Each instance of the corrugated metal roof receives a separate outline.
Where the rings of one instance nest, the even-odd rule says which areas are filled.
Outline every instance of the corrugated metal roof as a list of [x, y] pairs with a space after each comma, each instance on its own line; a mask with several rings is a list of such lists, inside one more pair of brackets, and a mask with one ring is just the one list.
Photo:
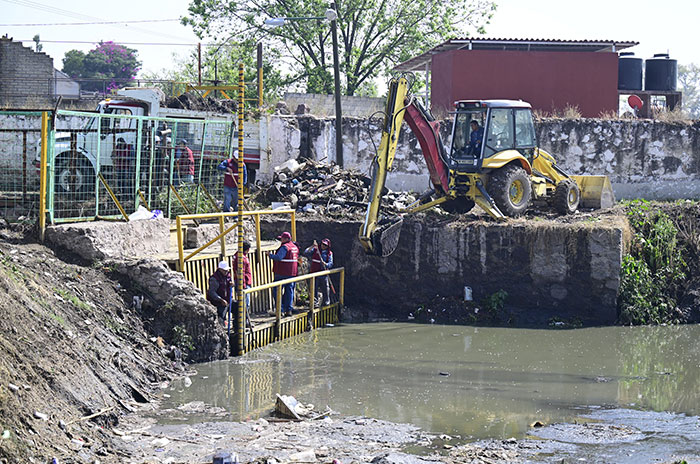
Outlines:
[[559, 51], [582, 52], [616, 52], [636, 45], [640, 42], [629, 41], [595, 40], [533, 39], [520, 39], [473, 37], [451, 39], [422, 54], [408, 60], [394, 67], [392, 71], [423, 71], [430, 67], [432, 55], [453, 50], [497, 50], [520, 51]]

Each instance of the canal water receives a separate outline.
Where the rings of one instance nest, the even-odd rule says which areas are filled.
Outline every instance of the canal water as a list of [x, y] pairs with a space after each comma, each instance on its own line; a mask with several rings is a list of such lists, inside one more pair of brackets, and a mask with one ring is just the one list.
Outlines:
[[189, 402], [202, 401], [212, 408], [208, 414], [188, 414], [187, 421], [213, 420], [212, 411], [227, 411], [227, 420], [254, 419], [270, 413], [277, 393], [294, 396], [303, 403], [313, 403], [318, 411], [328, 407], [345, 415], [360, 415], [417, 425], [425, 431], [459, 436], [466, 440], [490, 438], [521, 438], [532, 432], [530, 424], [610, 420], [643, 428], [639, 421], [657, 421], [661, 412], [671, 423], [687, 429], [679, 439], [700, 442], [700, 325], [655, 327], [611, 327], [564, 330], [542, 330], [423, 325], [400, 323], [378, 323], [340, 326], [317, 330], [230, 360], [197, 365], [191, 384], [173, 383], [164, 406], [174, 410]]

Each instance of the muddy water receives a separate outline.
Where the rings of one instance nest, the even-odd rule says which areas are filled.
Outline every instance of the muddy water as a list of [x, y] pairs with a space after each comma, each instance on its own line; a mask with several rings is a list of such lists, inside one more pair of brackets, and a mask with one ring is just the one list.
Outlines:
[[[197, 365], [192, 385], [174, 384], [164, 406], [176, 409], [168, 420], [211, 420], [222, 407], [230, 419], [241, 420], [258, 417], [271, 411], [276, 393], [286, 394], [322, 409], [327, 405], [342, 414], [361, 415], [418, 425], [426, 431], [458, 435], [466, 439], [524, 437], [531, 423], [579, 422], [607, 410], [662, 411], [677, 419], [679, 426], [691, 416], [684, 440], [700, 439], [697, 417], [700, 413], [700, 325], [673, 327], [614, 327], [567, 330], [540, 330], [378, 323], [321, 329], [232, 360]], [[202, 401], [213, 408], [202, 414], [183, 414], [175, 408], [194, 401]]]

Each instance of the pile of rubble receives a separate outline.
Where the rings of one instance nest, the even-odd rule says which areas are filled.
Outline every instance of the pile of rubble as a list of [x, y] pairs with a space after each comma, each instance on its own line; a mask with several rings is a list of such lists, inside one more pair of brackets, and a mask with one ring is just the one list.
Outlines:
[[[365, 213], [370, 193], [371, 177], [354, 170], [345, 170], [335, 164], [326, 165], [310, 159], [300, 163], [296, 160], [292, 159], [276, 167], [272, 184], [263, 188], [256, 198], [258, 202], [270, 205], [274, 208], [293, 208], [306, 213], [327, 215], [336, 218], [354, 218]], [[385, 188], [382, 205], [383, 212], [393, 213], [401, 211], [417, 199], [411, 194], [404, 192], [394, 192]]]
[[213, 98], [209, 96], [203, 98], [200, 94], [193, 92], [188, 92], [175, 97], [171, 97], [166, 100], [165, 105], [169, 108], [194, 110], [225, 114], [234, 113], [237, 111], [237, 100], [221, 100]]

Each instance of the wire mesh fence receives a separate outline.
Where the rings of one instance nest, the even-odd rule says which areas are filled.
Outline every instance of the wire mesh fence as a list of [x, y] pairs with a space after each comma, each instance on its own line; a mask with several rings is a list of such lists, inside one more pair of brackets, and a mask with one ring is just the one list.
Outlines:
[[39, 182], [39, 167], [34, 161], [38, 159], [41, 136], [41, 112], [0, 111], [0, 217], [6, 222], [35, 222], [38, 214]]
[[173, 217], [178, 214], [220, 211], [224, 174], [219, 168], [221, 162], [231, 157], [237, 145], [234, 115], [229, 119], [209, 120], [154, 118], [116, 114], [95, 114], [58, 110], [48, 164], [49, 179], [48, 208], [52, 222], [64, 222], [102, 218], [117, 218], [134, 213], [141, 205], [150, 210], [160, 210], [164, 216]]

